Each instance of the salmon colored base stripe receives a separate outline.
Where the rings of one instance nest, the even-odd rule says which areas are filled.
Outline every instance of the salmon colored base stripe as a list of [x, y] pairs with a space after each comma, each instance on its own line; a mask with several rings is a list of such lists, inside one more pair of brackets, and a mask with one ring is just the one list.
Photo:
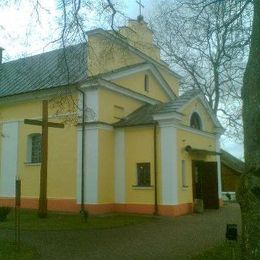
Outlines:
[[[85, 209], [87, 209], [89, 213], [94, 215], [97, 214], [111, 213], [116, 212], [125, 213], [154, 214], [154, 205], [140, 204], [114, 204], [91, 204], [85, 205]], [[80, 205], [76, 203], [76, 201], [72, 199], [48, 199], [48, 210], [52, 211], [71, 212], [80, 212]], [[158, 214], [164, 216], [179, 216], [191, 213], [193, 212], [193, 207], [192, 203], [185, 203], [178, 205], [158, 205]], [[38, 209], [38, 199], [32, 198], [23, 198], [21, 201], [21, 208]], [[15, 201], [13, 198], [0, 198], [0, 206], [7, 206], [14, 207]]]
[[173, 205], [159, 205], [159, 215], [166, 216], [179, 216], [189, 214], [193, 212], [193, 204], [191, 203], [183, 203], [185, 204]]

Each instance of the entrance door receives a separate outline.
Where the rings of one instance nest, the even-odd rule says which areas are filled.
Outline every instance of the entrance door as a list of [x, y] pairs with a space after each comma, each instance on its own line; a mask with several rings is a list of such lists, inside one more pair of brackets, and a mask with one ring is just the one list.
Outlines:
[[193, 198], [203, 199], [204, 207], [206, 209], [215, 209], [219, 208], [218, 187], [217, 168], [217, 164], [218, 163], [214, 162], [193, 161]]

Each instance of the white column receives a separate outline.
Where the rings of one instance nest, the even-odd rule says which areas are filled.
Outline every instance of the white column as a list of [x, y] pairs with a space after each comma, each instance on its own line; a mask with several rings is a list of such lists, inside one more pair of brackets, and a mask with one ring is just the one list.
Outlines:
[[[86, 128], [85, 135], [85, 156], [84, 161], [85, 159], [84, 192], [84, 202], [88, 204], [96, 204], [98, 201], [98, 143], [99, 145], [98, 138], [98, 128], [89, 128], [91, 129]], [[78, 148], [77, 149], [77, 202], [80, 203], [81, 201], [81, 179], [82, 169], [81, 165], [82, 155], [82, 130], [78, 130], [77, 139], [77, 144]]]
[[[216, 156], [217, 162], [217, 167], [218, 183], [218, 196], [220, 200], [222, 197], [222, 188], [221, 171], [221, 160], [219, 155]], [[216, 152], [220, 153], [220, 135], [217, 135], [216, 138]]]
[[125, 203], [125, 152], [125, 136], [124, 129], [116, 129], [115, 132], [115, 202], [118, 203]]
[[174, 205], [178, 204], [178, 191], [177, 168], [177, 137], [176, 128], [172, 125], [160, 125], [161, 147], [161, 171], [162, 185], [161, 189], [162, 193], [162, 205]]
[[2, 140], [1, 160], [0, 179], [0, 197], [15, 197], [15, 180], [18, 172], [18, 144], [19, 122], [9, 122], [3, 124], [1, 136]]

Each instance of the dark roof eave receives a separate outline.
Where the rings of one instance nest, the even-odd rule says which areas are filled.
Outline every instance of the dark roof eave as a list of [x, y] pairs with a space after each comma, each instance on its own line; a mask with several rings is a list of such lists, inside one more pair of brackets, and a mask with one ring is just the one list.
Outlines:
[[4, 98], [10, 98], [21, 95], [31, 94], [31, 93], [33, 94], [37, 92], [41, 92], [51, 90], [56, 90], [60, 88], [73, 87], [74, 85], [76, 89], [77, 86], [78, 88], [80, 84], [84, 83], [89, 79], [83, 79], [85, 80], [80, 80], [72, 83], [61, 85], [54, 86], [50, 87], [37, 89], [23, 92], [12, 94], [10, 95], [0, 96], [0, 100]]

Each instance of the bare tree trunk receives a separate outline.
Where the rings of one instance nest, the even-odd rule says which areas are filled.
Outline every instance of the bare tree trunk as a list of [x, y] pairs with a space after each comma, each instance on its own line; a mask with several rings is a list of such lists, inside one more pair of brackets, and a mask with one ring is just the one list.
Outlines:
[[241, 178], [240, 185], [238, 192], [238, 198], [240, 203], [242, 216], [242, 249], [243, 259], [260, 259], [260, 0], [254, 0], [254, 15], [251, 39], [250, 53], [248, 62], [244, 76], [243, 89], [242, 88], [243, 110], [244, 136], [245, 160], [246, 170]]

